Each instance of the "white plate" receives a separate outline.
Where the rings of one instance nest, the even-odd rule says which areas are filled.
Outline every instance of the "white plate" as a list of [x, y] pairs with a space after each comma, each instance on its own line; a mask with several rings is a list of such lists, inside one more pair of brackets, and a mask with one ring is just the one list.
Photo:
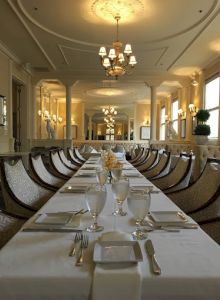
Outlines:
[[124, 176], [129, 177], [141, 177], [143, 176], [139, 173], [123, 173]]
[[182, 223], [187, 222], [187, 216], [185, 216], [183, 212], [179, 211], [158, 211], [152, 212], [151, 210], [150, 215], [151, 217], [155, 223], [170, 223], [168, 224], [177, 223]]
[[93, 261], [97, 263], [105, 264], [116, 263], [137, 263], [138, 261], [142, 261], [143, 259], [140, 247], [138, 242], [136, 241], [99, 241], [101, 242], [96, 242], [93, 255]]
[[68, 186], [64, 187], [61, 191], [60, 189], [60, 193], [85, 193], [87, 189], [87, 186]]
[[35, 221], [36, 224], [45, 224], [66, 225], [72, 219], [73, 215], [72, 213], [47, 213], [39, 215]]

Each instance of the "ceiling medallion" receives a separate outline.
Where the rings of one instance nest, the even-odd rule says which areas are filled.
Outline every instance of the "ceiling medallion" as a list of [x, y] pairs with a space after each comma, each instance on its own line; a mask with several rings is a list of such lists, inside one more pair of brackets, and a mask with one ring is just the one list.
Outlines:
[[144, 6], [141, 0], [95, 0], [92, 5], [91, 8], [93, 13], [98, 17], [104, 20], [112, 23], [113, 17], [115, 18], [116, 15], [120, 15], [121, 19], [122, 19], [121, 23], [127, 23], [133, 21], [134, 17], [138, 18], [137, 17], [138, 14], [142, 14], [144, 9]]

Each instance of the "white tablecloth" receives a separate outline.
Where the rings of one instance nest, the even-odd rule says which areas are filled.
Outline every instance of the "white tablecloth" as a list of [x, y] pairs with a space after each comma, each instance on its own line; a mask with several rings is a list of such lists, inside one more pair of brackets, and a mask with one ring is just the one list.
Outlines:
[[[94, 242], [102, 233], [89, 234], [90, 240], [89, 247], [86, 251], [84, 267], [75, 267], [74, 258], [67, 256], [73, 244], [73, 233], [19, 232], [0, 252], [0, 300], [7, 300], [71, 300], [75, 299], [79, 300], [90, 299], [91, 295], [94, 269], [95, 265], [92, 261]], [[220, 300], [220, 247], [200, 229], [196, 230], [185, 229], [175, 233], [156, 230], [148, 234], [154, 245], [157, 257], [163, 273], [159, 276], [152, 274], [148, 258], [144, 249], [144, 242], [140, 242], [143, 255], [143, 262], [139, 263], [141, 278], [141, 299], [158, 300], [188, 299], [193, 300]], [[99, 218], [99, 223], [105, 227], [104, 232], [121, 230], [130, 234], [134, 229], [134, 222], [130, 214], [124, 217], [113, 217], [112, 213], [115, 203], [112, 196], [110, 185], [108, 185], [108, 198], [103, 211]], [[86, 208], [84, 194], [66, 194], [57, 192], [39, 212], [47, 212], [68, 211], [74, 209]], [[152, 195], [151, 210], [177, 210], [177, 207], [162, 193]], [[96, 181], [95, 177], [86, 178], [74, 177], [67, 183], [91, 183]], [[89, 214], [81, 215], [81, 229], [91, 224], [92, 220]], [[129, 178], [131, 184], [146, 183], [145, 178]], [[124, 202], [125, 211], [128, 207]]]

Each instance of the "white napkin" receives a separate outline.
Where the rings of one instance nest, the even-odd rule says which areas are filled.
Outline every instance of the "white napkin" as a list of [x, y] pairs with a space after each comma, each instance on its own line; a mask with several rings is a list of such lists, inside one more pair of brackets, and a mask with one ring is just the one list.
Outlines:
[[[110, 300], [114, 299], [127, 300], [139, 300], [141, 297], [141, 275], [140, 270], [138, 264], [129, 265], [125, 264], [116, 265], [104, 264], [101, 265], [97, 264], [95, 268], [93, 277], [93, 281], [92, 300]], [[128, 240], [132, 240], [131, 235], [127, 233], [121, 232], [107, 232], [102, 235], [101, 240], [117, 241]]]

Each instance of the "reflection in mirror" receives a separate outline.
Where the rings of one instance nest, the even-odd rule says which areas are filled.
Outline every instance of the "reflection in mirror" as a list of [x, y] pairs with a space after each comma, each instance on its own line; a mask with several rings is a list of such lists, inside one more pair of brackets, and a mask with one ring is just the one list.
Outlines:
[[7, 124], [7, 114], [6, 101], [6, 97], [2, 95], [0, 95], [0, 126], [6, 126]]

